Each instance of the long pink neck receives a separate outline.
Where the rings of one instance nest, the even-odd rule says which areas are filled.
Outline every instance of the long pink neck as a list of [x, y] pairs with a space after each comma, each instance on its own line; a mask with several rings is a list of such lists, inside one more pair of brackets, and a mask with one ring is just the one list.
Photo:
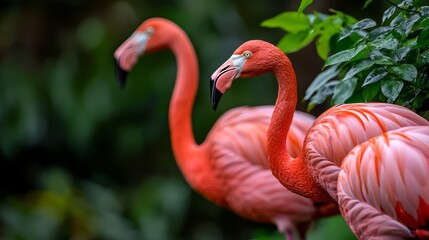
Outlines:
[[189, 39], [183, 31], [177, 28], [177, 33], [172, 41], [170, 46], [176, 58], [177, 66], [177, 75], [174, 88], [171, 99], [169, 109], [169, 123], [172, 147], [176, 160], [183, 171], [189, 160], [189, 156], [196, 151], [197, 146], [192, 129], [192, 110], [198, 86], [198, 79], [199, 75], [197, 57]]
[[273, 71], [278, 81], [279, 88], [278, 91], [278, 96], [268, 131], [268, 137], [267, 150], [270, 163], [270, 167], [273, 173], [286, 188], [300, 195], [310, 198], [315, 201], [327, 201], [326, 193], [316, 182], [309, 168], [306, 160], [302, 154], [297, 158], [293, 159], [288, 152], [286, 145], [287, 135], [292, 121], [297, 101], [297, 88], [296, 77], [290, 61], [283, 53], [279, 57], [285, 59], [277, 59], [277, 64], [274, 64]]
[[177, 64], [177, 76], [169, 107], [169, 121], [171, 144], [175, 159], [183, 175], [190, 186], [208, 199], [220, 205], [224, 205], [224, 203], [221, 185], [212, 170], [212, 166], [209, 161], [211, 160], [207, 147], [209, 145], [198, 145], [195, 140], [192, 128], [192, 111], [198, 86], [198, 81], [199, 75], [197, 57], [190, 41], [184, 31], [177, 27], [171, 27], [169, 46], [175, 55]]

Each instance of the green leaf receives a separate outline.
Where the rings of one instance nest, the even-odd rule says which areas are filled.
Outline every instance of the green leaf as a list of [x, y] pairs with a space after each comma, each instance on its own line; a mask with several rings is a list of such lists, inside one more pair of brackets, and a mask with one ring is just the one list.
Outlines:
[[393, 103], [399, 95], [404, 85], [403, 81], [396, 79], [390, 79], [388, 80], [383, 80], [381, 83], [381, 90], [383, 94], [383, 95], [387, 97], [389, 103]]
[[388, 72], [387, 72], [382, 68], [376, 68], [370, 73], [368, 75], [364, 81], [364, 84], [363, 82], [362, 87], [366, 86], [367, 85], [371, 84], [375, 82], [377, 82], [386, 76]]
[[294, 33], [289, 33], [284, 35], [277, 45], [283, 52], [287, 53], [291, 53], [299, 51], [301, 49], [309, 44], [313, 40], [314, 36], [314, 34], [313, 34], [308, 31], [300, 31], [302, 32]]
[[376, 26], [376, 22], [373, 20], [368, 18], [364, 18], [366, 19], [363, 19], [356, 23], [350, 26], [354, 29], [361, 29], [361, 30], [370, 28]]
[[364, 5], [363, 8], [364, 9], [374, 0], [366, 0]]
[[386, 20], [390, 19], [391, 16], [395, 13], [396, 7], [397, 6], [391, 6], [391, 7], [387, 9], [384, 13], [382, 17], [382, 22], [383, 24]]
[[420, 55], [421, 63], [424, 64], [428, 64], [429, 62], [429, 50], [427, 50]]
[[368, 57], [369, 51], [368, 52], [368, 47], [365, 45], [360, 45], [353, 49], [351, 49], [345, 50], [337, 53], [329, 57], [326, 62], [324, 67], [348, 61], [352, 61]]
[[330, 40], [330, 48], [332, 53], [338, 53], [338, 52], [352, 48], [356, 45], [355, 44], [357, 40], [353, 39], [351, 38], [353, 37], [342, 39], [343, 40], [338, 40], [339, 38], [339, 33], [338, 33], [334, 35], [333, 35]]
[[424, 48], [428, 47], [429, 43], [429, 28], [427, 27], [426, 29], [425, 27], [419, 35], [417, 39], [416, 49], [417, 48]]
[[403, 35], [408, 36], [408, 35], [412, 29], [414, 25], [420, 18], [418, 14], [415, 14], [410, 17], [410, 18], [405, 20], [400, 23], [397, 29], [399, 33], [400, 33]]
[[412, 47], [410, 46], [405, 46], [397, 50], [395, 57], [396, 62], [402, 61], [403, 60], [408, 56], [412, 49]]
[[340, 36], [339, 40], [341, 40], [349, 36], [354, 33], [355, 33], [362, 36], [364, 36], [368, 34], [364, 31], [362, 31], [362, 30], [376, 26], [376, 22], [371, 19], [367, 18], [345, 28], [342, 32]]
[[297, 33], [305, 30], [309, 30], [311, 26], [308, 17], [304, 14], [298, 14], [298, 12], [284, 12], [272, 18], [266, 20], [261, 23], [261, 26], [265, 27], [274, 28], [281, 28], [287, 32], [293, 33]]
[[402, 15], [404, 14], [398, 14], [390, 23], [389, 25], [393, 27], [399, 26], [398, 25], [406, 20], [404, 16]]
[[334, 66], [320, 73], [312, 82], [306, 90], [304, 100], [309, 100], [312, 95], [321, 88], [329, 81], [335, 77], [338, 73], [337, 66]]
[[395, 62], [391, 57], [387, 56], [384, 54], [379, 50], [375, 50], [371, 52], [369, 58], [370, 56], [370, 59], [375, 61], [376, 64], [383, 65], [391, 65], [395, 63]]
[[335, 30], [327, 30], [317, 39], [316, 44], [316, 49], [318, 54], [321, 59], [326, 60], [330, 51], [330, 43], [331, 37], [337, 33]]
[[388, 71], [394, 74], [400, 78], [407, 81], [413, 81], [416, 79], [417, 75], [417, 69], [414, 65], [410, 64], [399, 64], [401, 65], [390, 66], [388, 69]]
[[348, 79], [351, 78], [357, 74], [367, 69], [368, 69], [373, 66], [375, 62], [371, 60], [365, 59], [352, 66], [351, 68], [346, 74], [344, 78], [344, 79]]
[[[425, 17], [429, 17], [429, 6], [424, 6], [420, 7], [420, 12], [421, 16], [427, 18]], [[420, 0], [425, 2], [427, 0]], [[425, 3], [421, 4], [421, 5], [425, 5], [423, 4]]]
[[380, 82], [374, 82], [376, 83], [369, 84], [363, 88], [362, 93], [362, 95], [364, 102], [374, 101], [373, 100], [378, 94], [380, 90]]
[[375, 40], [375, 39], [383, 37], [391, 33], [394, 28], [390, 26], [383, 26], [376, 28], [369, 32], [368, 36], [368, 40], [371, 41]]
[[308, 112], [312, 110], [315, 106], [324, 102], [327, 98], [333, 94], [335, 86], [340, 82], [338, 81], [332, 81], [327, 83], [317, 90], [316, 94], [312, 97], [308, 106], [307, 109]]
[[343, 103], [352, 96], [354, 90], [356, 86], [357, 80], [357, 78], [350, 78], [352, 79], [343, 80], [338, 83], [335, 88], [332, 100], [332, 104], [334, 105], [338, 104]]
[[429, 27], [429, 18], [422, 20], [421, 24], [420, 22], [420, 27], [424, 28], [425, 27]]
[[369, 43], [371, 47], [372, 47], [375, 49], [385, 48], [386, 49], [397, 49], [399, 45], [399, 41], [395, 38], [392, 35], [391, 37], [385, 38], [379, 38]]
[[301, 14], [305, 9], [306, 8], [314, 1], [312, 0], [302, 0], [300, 5], [298, 9], [298, 13]]

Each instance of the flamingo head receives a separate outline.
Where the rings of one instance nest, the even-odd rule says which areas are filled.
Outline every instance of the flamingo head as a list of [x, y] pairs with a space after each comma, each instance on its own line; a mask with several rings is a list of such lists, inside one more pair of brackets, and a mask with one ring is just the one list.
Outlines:
[[251, 40], [244, 43], [234, 51], [231, 57], [212, 74], [210, 82], [211, 106], [215, 111], [222, 95], [231, 87], [233, 81], [238, 78], [248, 78], [260, 75], [271, 71], [275, 68], [280, 52], [280, 54], [285, 55], [275, 46], [262, 40]]
[[120, 87], [124, 87], [128, 72], [131, 71], [140, 56], [146, 53], [154, 52], [162, 49], [167, 48], [168, 41], [171, 36], [171, 31], [173, 23], [169, 20], [158, 18], [152, 18], [143, 22], [129, 38], [118, 47], [114, 54], [116, 64], [117, 76]]

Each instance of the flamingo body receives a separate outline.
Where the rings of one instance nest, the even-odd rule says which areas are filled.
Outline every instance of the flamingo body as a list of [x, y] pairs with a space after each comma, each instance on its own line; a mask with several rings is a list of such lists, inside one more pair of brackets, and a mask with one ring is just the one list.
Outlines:
[[380, 103], [358, 103], [354, 104], [343, 104], [330, 108], [317, 118], [313, 126], [309, 131], [305, 140], [305, 145], [304, 150], [309, 167], [313, 169], [314, 177], [318, 179], [319, 184], [328, 192], [333, 199], [337, 199], [337, 180], [341, 165], [346, 155], [356, 146], [366, 141], [371, 138], [392, 130], [408, 126], [428, 125], [427, 121], [404, 107], [396, 105]]
[[[405, 127], [379, 135], [355, 147], [345, 158], [338, 179], [338, 201], [344, 216], [351, 227], [363, 239], [370, 238], [373, 233], [377, 231], [377, 236], [388, 239], [399, 238], [410, 238], [424, 234], [428, 230], [410, 232], [408, 228], [415, 229], [423, 229], [429, 225], [429, 143], [429, 127], [415, 126], [411, 127]], [[376, 218], [381, 218], [383, 222], [383, 228], [373, 223]], [[365, 216], [372, 216], [371, 219]]]
[[223, 94], [237, 77], [247, 78], [273, 71], [279, 83], [278, 97], [267, 134], [267, 150], [272, 172], [286, 188], [296, 193], [322, 202], [337, 201], [342, 214], [358, 239], [395, 239], [416, 238], [429, 239], [429, 156], [429, 122], [408, 109], [395, 105], [383, 103], [345, 104], [336, 106], [328, 110], [318, 117], [309, 130], [305, 139], [302, 153], [297, 157], [291, 156], [285, 143], [291, 122], [290, 114], [294, 111], [297, 101], [295, 73], [289, 59], [277, 47], [264, 41], [252, 40], [241, 45], [234, 53], [212, 76], [212, 97], [212, 106], [216, 106], [220, 98], [218, 94]]
[[[306, 231], [314, 218], [338, 213], [337, 205], [328, 204], [315, 207], [314, 202], [309, 199], [293, 193], [284, 188], [270, 172], [266, 151], [266, 135], [274, 106], [248, 107], [236, 108], [225, 113], [215, 124], [202, 144], [196, 144], [193, 134], [191, 116], [198, 83], [198, 65], [195, 52], [190, 41], [182, 29], [172, 22], [161, 18], [153, 18], [142, 23], [129, 39], [124, 42], [115, 52], [115, 57], [118, 63], [118, 74], [121, 84], [125, 83], [124, 75], [133, 68], [140, 54], [166, 49], [172, 50], [177, 60], [177, 76], [170, 103], [169, 114], [170, 135], [173, 152], [177, 163], [184, 177], [191, 187], [208, 199], [233, 211], [237, 214], [251, 220], [276, 224], [279, 230], [285, 233], [288, 239], [293, 239], [293, 234], [296, 229], [303, 239]], [[290, 133], [286, 143], [291, 152], [297, 154], [301, 151], [305, 135], [314, 120], [313, 116], [303, 113], [292, 113], [293, 119]]]

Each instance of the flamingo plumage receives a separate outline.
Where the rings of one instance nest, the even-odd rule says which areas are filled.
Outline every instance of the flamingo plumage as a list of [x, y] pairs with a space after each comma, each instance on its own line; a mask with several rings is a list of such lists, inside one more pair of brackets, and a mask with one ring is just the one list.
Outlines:
[[[293, 239], [294, 232], [298, 231], [301, 238], [305, 238], [305, 233], [314, 218], [335, 214], [338, 210], [337, 206], [332, 204], [321, 205], [316, 207], [313, 201], [293, 193], [285, 189], [272, 174], [269, 168], [266, 152], [266, 134], [274, 106], [242, 107], [231, 110], [220, 117], [208, 134], [203, 143], [197, 144], [193, 135], [191, 115], [198, 84], [198, 64], [196, 55], [191, 43], [186, 34], [179, 26], [168, 20], [161, 18], [153, 18], [145, 21], [137, 29], [116, 51], [114, 55], [117, 61], [118, 75], [121, 84], [125, 84], [125, 77], [135, 64], [139, 56], [149, 52], [153, 52], [163, 49], [170, 49], [174, 54], [177, 60], [177, 74], [169, 109], [169, 121], [171, 144], [175, 159], [185, 179], [192, 188], [209, 200], [219, 205], [230, 209], [238, 215], [251, 220], [276, 224], [279, 231], [284, 232], [287, 239]], [[301, 150], [305, 134], [315, 118], [308, 114], [300, 112], [294, 112], [290, 134], [287, 138], [287, 144], [289, 149], [297, 155]]]
[[367, 103], [345, 104], [332, 107], [317, 118], [305, 137], [303, 150], [297, 158], [293, 158], [288, 152], [288, 148], [284, 145], [291, 121], [290, 114], [295, 110], [297, 99], [296, 78], [291, 62], [283, 52], [272, 44], [259, 40], [251, 40], [241, 45], [225, 63], [212, 74], [211, 86], [212, 107], [216, 107], [220, 98], [237, 78], [247, 78], [273, 71], [279, 85], [278, 96], [267, 135], [267, 149], [270, 166], [274, 174], [286, 188], [303, 196], [322, 202], [337, 201], [342, 214], [356, 236], [362, 239], [384, 239], [427, 238], [429, 231], [429, 122], [413, 112], [401, 106], [383, 103]]

